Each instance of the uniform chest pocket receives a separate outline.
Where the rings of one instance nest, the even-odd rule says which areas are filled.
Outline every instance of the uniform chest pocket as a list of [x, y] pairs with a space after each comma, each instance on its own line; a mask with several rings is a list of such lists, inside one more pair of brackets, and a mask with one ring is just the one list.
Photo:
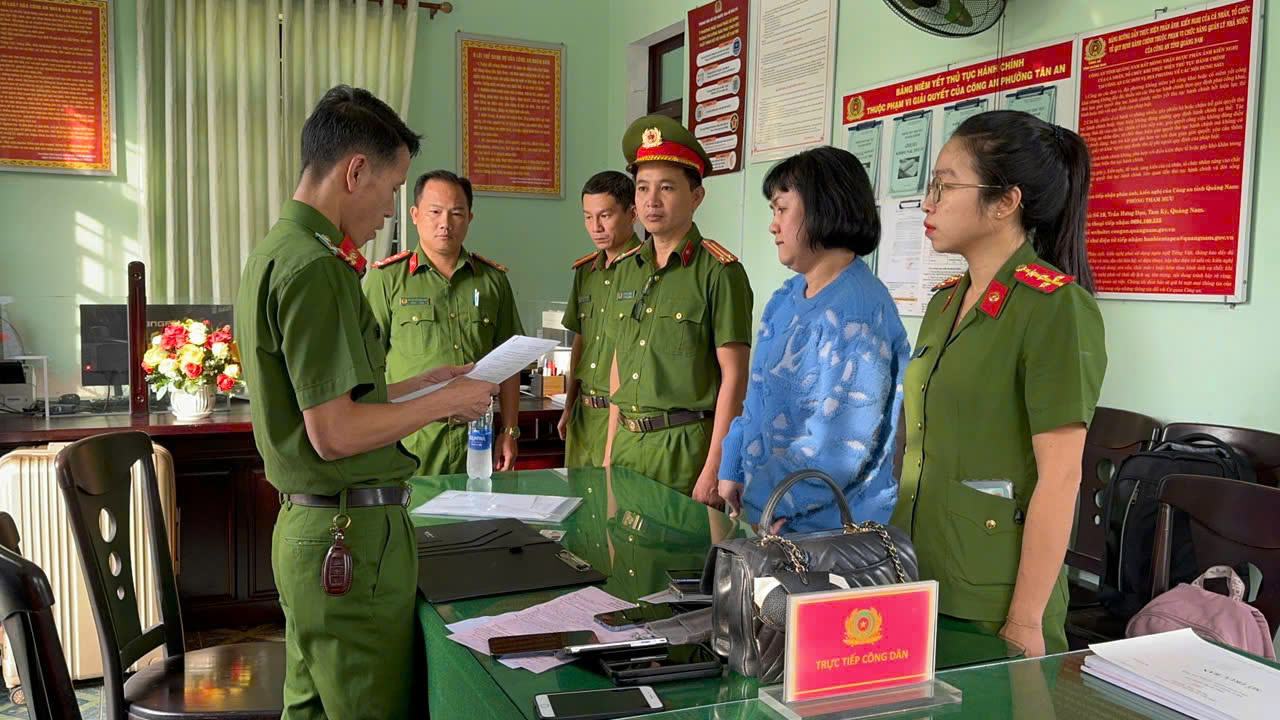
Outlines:
[[420, 306], [410, 305], [395, 309], [392, 317], [391, 328], [392, 332], [391, 344], [395, 351], [407, 356], [421, 356], [428, 352], [430, 339], [436, 331], [436, 309], [433, 305]]
[[1016, 580], [1022, 540], [1022, 526], [1015, 522], [1018, 506], [1017, 501], [977, 490], [959, 481], [947, 482], [947, 498], [949, 541], [954, 573], [974, 585], [1012, 585]]
[[709, 330], [706, 324], [707, 309], [705, 303], [697, 302], [674, 302], [657, 311], [658, 316], [653, 337], [655, 347], [678, 355], [687, 356], [695, 355], [710, 346]]
[[481, 305], [467, 308], [460, 313], [460, 318], [463, 322], [463, 328], [467, 335], [475, 339], [476, 345], [475, 352], [487, 352], [493, 346], [498, 318], [498, 309], [496, 304], [486, 303], [482, 297]]

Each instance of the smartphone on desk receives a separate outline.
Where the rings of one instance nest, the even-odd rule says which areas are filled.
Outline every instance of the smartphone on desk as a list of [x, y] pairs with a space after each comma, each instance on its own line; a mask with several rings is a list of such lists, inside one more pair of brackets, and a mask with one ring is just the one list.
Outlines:
[[669, 619], [677, 614], [676, 610], [668, 604], [659, 604], [641, 603], [638, 607], [603, 613], [595, 615], [595, 620], [603, 625], [615, 630], [628, 627], [641, 625], [659, 620]]
[[609, 652], [624, 651], [641, 651], [667, 647], [670, 643], [666, 638], [655, 637], [643, 639], [588, 643], [568, 646], [559, 651], [561, 655], [570, 657], [592, 655]]
[[542, 720], [605, 720], [658, 712], [664, 709], [664, 703], [650, 686], [631, 687], [573, 692], [552, 693], [536, 695], [534, 700], [538, 718]]
[[679, 589], [696, 591], [700, 586], [703, 573], [701, 570], [674, 570], [668, 569], [667, 573], [671, 586]]
[[553, 653], [572, 646], [582, 646], [597, 643], [599, 637], [592, 631], [567, 631], [524, 635], [491, 637], [488, 642], [490, 654], [495, 657], [539, 653]]
[[670, 646], [666, 658], [601, 658], [601, 666], [607, 676], [617, 685], [633, 685], [719, 676], [722, 670], [721, 658], [704, 645], [696, 644]]

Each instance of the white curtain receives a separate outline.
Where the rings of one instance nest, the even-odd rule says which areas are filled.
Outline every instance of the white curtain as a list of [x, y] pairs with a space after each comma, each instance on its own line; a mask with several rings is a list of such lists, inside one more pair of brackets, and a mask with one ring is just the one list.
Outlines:
[[[403, 116], [408, 109], [417, 21], [417, 2], [406, 10], [386, 1], [379, 6], [357, 0], [138, 0], [138, 43], [139, 151], [143, 158], [140, 206], [140, 232], [149, 251], [149, 294], [156, 302], [233, 303], [243, 262], [276, 220], [282, 201], [291, 195], [298, 177], [300, 129], [309, 111], [330, 86], [343, 82], [371, 90]], [[368, 254], [380, 258], [389, 247], [389, 233], [384, 230]]]

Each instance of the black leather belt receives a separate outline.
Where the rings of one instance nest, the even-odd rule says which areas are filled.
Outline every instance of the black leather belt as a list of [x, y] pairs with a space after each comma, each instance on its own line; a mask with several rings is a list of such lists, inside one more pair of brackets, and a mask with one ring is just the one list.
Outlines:
[[[382, 487], [378, 488], [355, 488], [347, 490], [347, 508], [395, 505], [408, 506], [411, 495], [411, 489], [406, 487]], [[295, 505], [315, 507], [331, 507], [336, 508], [340, 506], [340, 495], [321, 495], [298, 493], [285, 495], [284, 499]]]
[[657, 416], [642, 418], [630, 418], [620, 415], [619, 424], [626, 429], [632, 432], [649, 432], [690, 423], [714, 417], [714, 412], [709, 410], [701, 411], [676, 410]]
[[581, 395], [581, 401], [585, 406], [597, 409], [607, 408], [609, 405], [608, 397], [595, 395]]

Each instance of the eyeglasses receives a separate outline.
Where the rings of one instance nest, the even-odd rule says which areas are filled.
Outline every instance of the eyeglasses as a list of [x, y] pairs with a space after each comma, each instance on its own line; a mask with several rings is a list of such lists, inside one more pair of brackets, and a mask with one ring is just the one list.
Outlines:
[[656, 273], [648, 277], [644, 284], [639, 296], [633, 307], [631, 315], [634, 320], [639, 321], [643, 315], [646, 303], [646, 299], [652, 285], [657, 276]]
[[1008, 189], [1009, 186], [982, 184], [952, 183], [944, 182], [935, 177], [928, 184], [926, 188], [926, 194], [932, 203], [936, 204], [940, 202], [944, 190], [952, 188], [976, 188], [999, 189]]

